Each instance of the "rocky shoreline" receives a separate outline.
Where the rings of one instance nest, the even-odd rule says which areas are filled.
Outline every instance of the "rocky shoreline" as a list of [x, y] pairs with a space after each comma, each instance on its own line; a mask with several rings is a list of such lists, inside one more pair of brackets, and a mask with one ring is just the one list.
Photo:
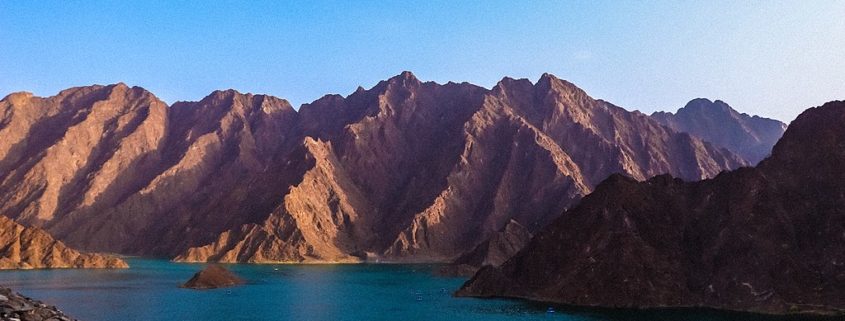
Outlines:
[[66, 314], [54, 306], [46, 304], [42, 302], [19, 294], [8, 288], [0, 287], [0, 320], [5, 321], [70, 321], [75, 319], [66, 315]]

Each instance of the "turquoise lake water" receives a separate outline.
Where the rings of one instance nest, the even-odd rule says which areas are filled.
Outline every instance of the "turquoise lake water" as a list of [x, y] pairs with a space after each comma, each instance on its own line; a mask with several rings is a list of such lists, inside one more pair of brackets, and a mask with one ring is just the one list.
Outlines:
[[466, 279], [441, 277], [431, 274], [437, 266], [372, 264], [344, 265], [233, 265], [226, 266], [249, 282], [245, 285], [231, 288], [197, 291], [177, 287], [204, 266], [196, 264], [179, 264], [163, 260], [129, 259], [130, 270], [60, 270], [0, 271], [0, 283], [21, 293], [57, 306], [71, 316], [88, 321], [139, 320], [151, 321], [164, 320], [444, 320], [453, 321], [498, 320], [682, 320], [698, 321], [764, 320], [769, 318], [686, 311], [662, 312], [606, 312], [564, 311], [559, 306], [555, 313], [547, 313], [548, 306], [519, 301], [465, 298], [455, 298], [451, 295]]

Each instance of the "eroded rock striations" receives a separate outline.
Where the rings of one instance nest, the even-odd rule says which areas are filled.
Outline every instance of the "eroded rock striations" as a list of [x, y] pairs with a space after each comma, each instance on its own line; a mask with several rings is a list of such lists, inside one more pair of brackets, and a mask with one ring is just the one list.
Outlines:
[[707, 307], [768, 313], [845, 313], [845, 211], [845, 102], [833, 102], [803, 112], [790, 126], [769, 157], [754, 168], [744, 168], [693, 184], [664, 174], [641, 183], [619, 174], [611, 176], [581, 202], [536, 235], [526, 247], [500, 267], [482, 269], [456, 293], [463, 296], [512, 297], [583, 306], [622, 307]]
[[27, 224], [40, 225], [58, 238], [82, 249], [133, 254], [174, 256], [181, 262], [354, 262], [366, 257], [395, 261], [447, 261], [473, 249], [513, 221], [534, 232], [592, 190], [598, 182], [618, 171], [642, 180], [665, 172], [694, 181], [747, 164], [739, 156], [688, 134], [673, 131], [644, 114], [629, 111], [592, 98], [572, 84], [546, 74], [536, 83], [506, 78], [491, 90], [468, 84], [422, 82], [407, 71], [368, 89], [360, 88], [348, 96], [328, 95], [295, 111], [284, 99], [219, 90], [198, 102], [177, 102], [170, 108], [144, 89], [122, 85], [70, 88], [53, 97], [42, 98], [19, 92], [0, 100], [0, 136], [7, 138], [0, 142], [0, 212]]
[[14, 222], [8, 218], [0, 216], [0, 269], [29, 269], [52, 268], [128, 268], [127, 263], [119, 258], [93, 253], [82, 253], [67, 247], [61, 242], [54, 239], [46, 232], [36, 227], [28, 228]]
[[702, 97], [691, 101], [675, 113], [665, 112], [654, 112], [651, 117], [676, 131], [689, 133], [717, 145], [722, 146], [741, 156], [752, 165], [756, 164], [769, 155], [773, 147], [786, 129], [786, 124], [776, 120], [740, 113], [735, 110], [721, 100], [711, 101]]
[[282, 201], [282, 197], [309, 164], [302, 152], [290, 147], [289, 138], [296, 138], [296, 113], [285, 100], [261, 95], [245, 95], [232, 91], [217, 91], [198, 102], [178, 102], [169, 108], [150, 93], [140, 88], [118, 84], [67, 89], [55, 97], [41, 98], [22, 93], [9, 95], [0, 104], [0, 136], [7, 138], [0, 142], [0, 212], [27, 224], [39, 225], [70, 245], [90, 250], [135, 254], [173, 254], [192, 246], [212, 241], [221, 232], [243, 224], [260, 221]]

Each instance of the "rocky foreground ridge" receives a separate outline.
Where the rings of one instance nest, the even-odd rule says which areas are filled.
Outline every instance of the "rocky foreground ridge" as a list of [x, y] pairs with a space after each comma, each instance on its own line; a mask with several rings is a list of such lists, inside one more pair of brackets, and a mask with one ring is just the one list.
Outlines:
[[535, 82], [505, 78], [490, 90], [470, 84], [421, 82], [407, 71], [368, 89], [360, 88], [349, 96], [328, 95], [295, 111], [287, 101], [270, 96], [219, 90], [197, 102], [178, 102], [169, 107], [145, 89], [122, 84], [72, 88], [46, 98], [16, 92], [0, 100], [0, 186], [0, 213], [23, 223], [41, 227], [69, 245], [86, 250], [138, 255], [168, 256], [190, 262], [354, 262], [370, 256], [393, 261], [446, 261], [457, 257], [489, 239], [513, 220], [533, 233], [573, 205], [609, 175], [620, 172], [640, 180], [666, 173], [694, 181], [749, 164], [735, 153], [691, 135], [667, 128], [647, 115], [629, 111], [591, 97], [572, 84], [547, 74]]
[[67, 321], [76, 320], [66, 315], [60, 310], [54, 306], [48, 305], [40, 301], [23, 296], [7, 288], [0, 287], [0, 320], [7, 321], [11, 321], [15, 320], [22, 321]]
[[0, 269], [29, 269], [52, 268], [128, 268], [127, 263], [119, 258], [95, 253], [82, 253], [66, 246], [61, 242], [54, 239], [46, 232], [36, 227], [25, 227], [12, 221], [8, 218], [0, 216]]
[[789, 127], [769, 157], [754, 168], [744, 168], [698, 182], [687, 182], [664, 174], [642, 182], [620, 175], [612, 175], [579, 204], [538, 233], [525, 248], [499, 268], [483, 268], [457, 292], [459, 296], [511, 297], [582, 306], [651, 308], [660, 307], [704, 307], [778, 314], [792, 313], [845, 314], [845, 148], [845, 102], [831, 102], [803, 112]]

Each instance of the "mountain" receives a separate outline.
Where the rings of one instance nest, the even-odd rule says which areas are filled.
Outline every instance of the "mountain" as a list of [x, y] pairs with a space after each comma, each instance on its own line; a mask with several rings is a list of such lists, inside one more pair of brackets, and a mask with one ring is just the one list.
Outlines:
[[654, 112], [651, 117], [676, 131], [689, 133], [704, 140], [726, 148], [739, 155], [751, 164], [756, 164], [769, 155], [773, 147], [786, 129], [786, 124], [776, 120], [739, 113], [721, 100], [712, 101], [702, 98], [692, 100], [674, 114], [669, 112]]
[[291, 180], [304, 170], [291, 169], [275, 162], [279, 153], [286, 148], [286, 133], [295, 129], [297, 114], [286, 101], [268, 96], [243, 95], [232, 91], [218, 91], [198, 102], [180, 102], [169, 107], [144, 89], [119, 84], [68, 89], [53, 97], [41, 98], [26, 94], [12, 94], [0, 102], [0, 135], [5, 138], [0, 145], [0, 211], [27, 224], [42, 226], [58, 238], [74, 246], [88, 250], [135, 254], [158, 254], [174, 252], [199, 242], [205, 242], [232, 226], [262, 219], [265, 211], [276, 206]]
[[348, 96], [327, 95], [295, 111], [283, 98], [219, 90], [197, 102], [178, 102], [169, 107], [144, 89], [121, 84], [72, 88], [47, 99], [19, 92], [0, 101], [0, 155], [0, 212], [27, 224], [41, 226], [63, 241], [81, 249], [143, 255], [175, 256], [178, 261], [256, 262], [353, 262], [368, 258], [395, 261], [447, 261], [476, 247], [513, 220], [532, 232], [547, 224], [613, 173], [621, 172], [641, 180], [666, 172], [693, 181], [747, 164], [737, 155], [690, 135], [673, 131], [646, 115], [593, 99], [574, 85], [546, 74], [536, 83], [506, 78], [490, 90], [470, 84], [423, 82], [407, 71], [368, 89], [360, 88]]
[[438, 275], [457, 276], [473, 276], [481, 267], [489, 265], [499, 266], [523, 248], [530, 240], [532, 236], [527, 228], [515, 221], [511, 220], [499, 231], [471, 250], [463, 254], [447, 265], [438, 270]]
[[499, 268], [489, 267], [481, 270], [459, 290], [458, 296], [511, 297], [583, 306], [653, 308], [658, 307], [702, 307], [770, 313], [845, 313], [845, 211], [845, 102], [840, 101], [807, 110], [794, 121], [774, 148], [772, 155], [754, 168], [744, 168], [698, 182], [686, 182], [663, 174], [642, 182], [620, 175], [613, 175], [602, 183], [577, 206], [567, 212], [536, 235], [526, 247]]
[[360, 89], [346, 98], [332, 94], [300, 108], [306, 147], [317, 163], [285, 198], [285, 209], [273, 213], [265, 223], [248, 225], [222, 234], [215, 243], [190, 249], [176, 258], [180, 261], [264, 262], [269, 261], [325, 261], [346, 262], [374, 256], [383, 260], [418, 261], [446, 261], [478, 245], [513, 219], [534, 231], [593, 189], [595, 183], [614, 172], [621, 171], [643, 178], [668, 171], [695, 180], [744, 164], [738, 157], [685, 134], [674, 133], [646, 116], [594, 100], [572, 85], [546, 74], [536, 85], [526, 80], [505, 79], [490, 91], [470, 84], [421, 82], [408, 72], [380, 83], [370, 90]]
[[81, 253], [66, 246], [61, 242], [57, 241], [44, 231], [35, 227], [28, 228], [18, 224], [6, 217], [0, 216], [0, 269], [29, 269], [52, 268], [128, 268], [127, 263], [118, 258], [97, 254]]

